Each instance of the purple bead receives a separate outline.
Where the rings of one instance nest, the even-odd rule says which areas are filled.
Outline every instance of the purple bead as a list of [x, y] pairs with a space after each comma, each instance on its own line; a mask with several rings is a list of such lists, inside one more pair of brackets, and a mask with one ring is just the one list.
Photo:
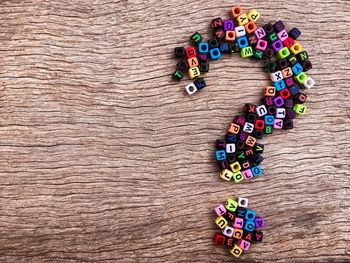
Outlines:
[[264, 222], [264, 218], [260, 217], [256, 217], [254, 221], [255, 221], [255, 228], [258, 229], [263, 228], [265, 226]]
[[224, 20], [223, 23], [223, 27], [224, 31], [230, 31], [234, 30], [234, 24], [233, 20]]
[[279, 96], [274, 99], [274, 103], [276, 107], [280, 107], [280, 106], [284, 105], [284, 101], [282, 97], [280, 96]]
[[278, 40], [274, 42], [273, 41], [272, 46], [273, 50], [276, 52], [284, 47], [281, 41], [279, 40]]

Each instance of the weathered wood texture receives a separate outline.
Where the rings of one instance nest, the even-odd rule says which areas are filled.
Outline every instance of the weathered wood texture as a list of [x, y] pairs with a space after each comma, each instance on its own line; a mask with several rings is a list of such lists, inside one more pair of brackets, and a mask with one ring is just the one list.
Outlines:
[[[301, 42], [310, 55], [315, 68], [311, 73], [318, 85], [308, 92], [309, 114], [296, 120], [296, 128], [288, 132], [276, 132], [262, 141], [266, 144], [264, 168], [265, 174], [249, 183], [235, 185], [219, 180], [213, 157], [213, 141], [224, 134], [225, 126], [246, 102], [257, 102], [268, 77], [262, 72], [260, 64], [242, 60], [236, 56], [213, 63], [207, 76], [208, 88], [194, 97], [185, 96], [182, 91], [187, 81], [175, 84], [169, 76], [176, 65], [172, 53], [174, 46], [187, 44], [188, 37], [195, 31], [208, 33], [208, 23], [213, 17], [226, 16], [232, 1], [79, 1], [75, 0], [29, 1], [1, 1], [0, 10], [0, 83], [1, 88], [0, 167], [0, 262], [305, 262], [350, 262], [349, 185], [349, 57], [350, 25], [348, 1], [254, 1], [242, 3], [245, 10], [256, 8], [263, 14], [259, 24], [277, 19], [285, 20], [288, 27], [298, 26], [302, 32]], [[212, 246], [212, 239], [215, 229], [212, 208], [229, 196], [245, 196], [250, 198], [251, 207], [266, 217], [265, 242], [254, 246], [251, 251], [239, 260], [234, 260], [226, 250]]]

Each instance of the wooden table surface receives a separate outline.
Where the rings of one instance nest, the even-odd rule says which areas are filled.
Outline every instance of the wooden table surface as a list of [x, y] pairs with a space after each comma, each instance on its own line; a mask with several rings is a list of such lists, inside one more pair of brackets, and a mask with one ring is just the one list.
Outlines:
[[[349, 134], [350, 24], [349, 1], [242, 1], [242, 7], [247, 11], [254, 7], [262, 14], [259, 24], [283, 19], [289, 29], [296, 26], [302, 31], [301, 42], [310, 55], [314, 68], [310, 73], [318, 84], [308, 92], [308, 114], [296, 120], [294, 130], [278, 131], [262, 140], [266, 148], [264, 155], [264, 175], [245, 184], [233, 184], [220, 180], [213, 156], [214, 141], [225, 133], [226, 123], [239, 113], [246, 102], [258, 102], [263, 86], [268, 83], [268, 76], [261, 71], [261, 64], [241, 59], [236, 55], [211, 63], [210, 72], [205, 76], [209, 87], [192, 97], [183, 94], [183, 89], [189, 80], [178, 83], [169, 79], [176, 62], [172, 54], [174, 46], [187, 45], [189, 36], [197, 30], [208, 38], [208, 22], [218, 16], [227, 17], [232, 1], [141, 1], [15, 0], [0, 2], [0, 109], [1, 113], [0, 144], [0, 262], [275, 262], [350, 262]], [[237, 260], [225, 249], [213, 246], [212, 237], [215, 232], [213, 207], [228, 197], [248, 196], [252, 208], [266, 218], [265, 242], [254, 245], [249, 253]]]

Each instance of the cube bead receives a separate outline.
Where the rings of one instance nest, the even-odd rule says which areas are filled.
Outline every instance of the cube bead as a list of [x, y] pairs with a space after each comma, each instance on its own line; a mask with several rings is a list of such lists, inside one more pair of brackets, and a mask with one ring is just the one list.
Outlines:
[[223, 229], [224, 228], [225, 228], [228, 223], [226, 219], [223, 217], [222, 216], [218, 217], [215, 221], [215, 222], [219, 228]]
[[192, 95], [197, 92], [197, 90], [196, 86], [192, 83], [188, 85], [185, 87], [186, 92], [190, 95]]
[[240, 254], [241, 256], [243, 250], [236, 244], [235, 244], [233, 248], [230, 250], [231, 254], [235, 256], [236, 257], [240, 257]]
[[190, 80], [191, 79], [193, 79], [199, 76], [200, 76], [200, 71], [198, 67], [192, 67], [194, 68], [190, 68], [188, 72]]
[[249, 11], [247, 15], [247, 16], [250, 21], [254, 21], [255, 22], [259, 19], [260, 15], [255, 9], [253, 9]]

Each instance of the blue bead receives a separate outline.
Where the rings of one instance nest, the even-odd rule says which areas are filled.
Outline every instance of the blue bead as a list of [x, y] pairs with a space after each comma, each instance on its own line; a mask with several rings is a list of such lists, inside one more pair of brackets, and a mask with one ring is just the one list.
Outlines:
[[210, 56], [212, 60], [216, 60], [220, 58], [221, 56], [221, 54], [219, 48], [214, 48], [209, 51], [210, 52]]
[[280, 91], [284, 89], [285, 87], [286, 89], [286, 82], [285, 84], [284, 80], [280, 80], [278, 81], [273, 83], [273, 84], [276, 88], [277, 91]]
[[199, 42], [198, 49], [199, 53], [208, 53], [209, 49], [209, 44], [206, 42], [201, 42], [200, 44]]
[[254, 221], [256, 216], [256, 212], [255, 212], [251, 210], [248, 209], [246, 210], [245, 219], [249, 221]]
[[265, 115], [264, 118], [265, 125], [273, 125], [274, 123], [274, 116], [272, 115]]
[[293, 86], [289, 88], [290, 92], [293, 97], [295, 95], [299, 92], [299, 88], [297, 86]]
[[248, 232], [252, 232], [255, 228], [255, 223], [252, 221], [247, 221], [249, 220], [245, 221], [244, 227], [243, 229]]
[[303, 71], [303, 67], [299, 64], [301, 63], [296, 63], [292, 68], [292, 70], [295, 76], [296, 75], [297, 75]]
[[249, 44], [249, 43], [246, 37], [241, 37], [237, 39], [238, 47], [241, 49], [248, 46]]
[[221, 43], [220, 46], [220, 51], [223, 53], [229, 53], [230, 49], [230, 47], [228, 43]]
[[227, 143], [236, 143], [237, 140], [236, 135], [226, 135], [226, 137], [225, 138]]
[[226, 154], [225, 150], [218, 150], [215, 152], [217, 161], [227, 160], [226, 159]]
[[255, 166], [251, 168], [251, 169], [253, 176], [257, 177], [261, 175], [262, 174], [262, 170], [259, 165], [257, 166]]

